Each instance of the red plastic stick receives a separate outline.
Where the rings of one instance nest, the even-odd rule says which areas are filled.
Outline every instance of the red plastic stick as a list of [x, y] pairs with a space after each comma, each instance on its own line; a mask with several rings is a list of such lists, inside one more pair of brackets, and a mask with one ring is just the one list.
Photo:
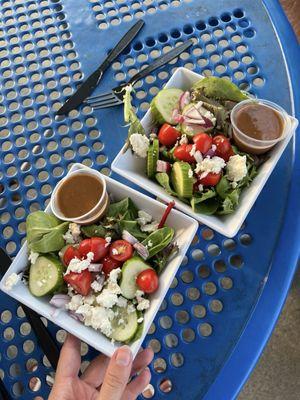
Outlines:
[[164, 225], [168, 216], [172, 209], [175, 205], [175, 202], [173, 201], [168, 204], [166, 209], [164, 213], [158, 226], [158, 229], [162, 228]]

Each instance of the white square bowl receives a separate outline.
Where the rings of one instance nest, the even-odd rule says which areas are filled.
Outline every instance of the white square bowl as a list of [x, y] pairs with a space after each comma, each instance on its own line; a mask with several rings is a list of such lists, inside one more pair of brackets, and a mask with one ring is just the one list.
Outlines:
[[[76, 336], [96, 349], [109, 356], [119, 347], [119, 344], [113, 343], [107, 338], [99, 332], [70, 317], [66, 310], [62, 310], [54, 319], [53, 314], [54, 309], [49, 303], [49, 298], [38, 298], [33, 296], [29, 291], [27, 286], [20, 282], [10, 290], [6, 290], [5, 283], [6, 279], [13, 273], [20, 273], [28, 265], [27, 246], [26, 241], [12, 263], [10, 267], [0, 282], [0, 289], [12, 297], [31, 308], [57, 325]], [[198, 223], [193, 219], [178, 211], [173, 209], [168, 218], [167, 225], [175, 229], [175, 239], [179, 247], [179, 253], [170, 261], [161, 274], [159, 280], [159, 288], [154, 294], [150, 296], [150, 308], [145, 312], [144, 319], [144, 329], [142, 337], [137, 341], [130, 345], [134, 358], [137, 353], [151, 325], [180, 265], [185, 254], [193, 239], [198, 227]], [[161, 203], [138, 192], [110, 178], [105, 176], [108, 192], [112, 194], [115, 201], [121, 200], [123, 198], [130, 197], [139, 209], [142, 209], [150, 213], [155, 219], [159, 220], [165, 210], [165, 206]], [[81, 164], [74, 164], [69, 172], [83, 168], [90, 169]], [[46, 209], [46, 212], [51, 212], [50, 204]]]
[[[297, 128], [298, 122], [294, 117], [290, 116], [291, 122], [291, 129], [286, 138], [274, 147], [270, 152], [270, 156], [259, 169], [259, 173], [248, 188], [243, 189], [240, 199], [240, 204], [233, 214], [221, 216], [210, 216], [195, 213], [190, 206], [166, 193], [166, 191], [156, 182], [149, 179], [146, 174], [146, 160], [138, 158], [130, 151], [124, 152], [125, 147], [123, 147], [114, 160], [112, 164], [112, 170], [167, 202], [174, 200], [178, 209], [190, 215], [197, 220], [228, 237], [232, 237], [236, 235], [274, 168], [287, 145]], [[167, 83], [165, 88], [175, 87], [184, 90], [189, 90], [194, 83], [204, 77], [185, 68], [179, 67]], [[148, 135], [153, 125], [152, 115], [149, 109], [141, 121]]]

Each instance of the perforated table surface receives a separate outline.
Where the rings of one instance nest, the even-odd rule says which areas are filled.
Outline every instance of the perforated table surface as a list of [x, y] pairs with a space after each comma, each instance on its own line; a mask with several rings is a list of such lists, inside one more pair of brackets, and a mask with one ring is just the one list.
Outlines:
[[[106, 90], [125, 80], [153, 59], [188, 38], [193, 39], [192, 49], [136, 86], [136, 102], [140, 115], [149, 107], [149, 101], [169, 78], [176, 67], [183, 66], [208, 76], [212, 74], [227, 77], [255, 95], [278, 103], [291, 113], [300, 108], [298, 103], [294, 103], [293, 89], [299, 82], [295, 67], [299, 61], [299, 48], [276, 1], [244, 0], [213, 1], [203, 0], [109, 0], [1, 0], [0, 45], [0, 222], [0, 244], [14, 257], [25, 238], [25, 217], [31, 211], [42, 209], [47, 205], [52, 189], [75, 161], [98, 169], [105, 174], [111, 174], [110, 163], [122, 145], [126, 134], [120, 107], [95, 112], [87, 106], [71, 112], [68, 117], [55, 119], [55, 112], [81, 81], [90, 73], [136, 18], [143, 18], [147, 24], [135, 41], [119, 58], [106, 73], [97, 92]], [[260, 354], [273, 328], [283, 303], [296, 267], [299, 233], [299, 188], [296, 183], [300, 176], [299, 160], [294, 161], [295, 147], [299, 149], [298, 141], [294, 140], [288, 147], [242, 228], [234, 239], [226, 239], [202, 224], [145, 341], [145, 345], [151, 345], [155, 353], [152, 371], [153, 398], [186, 399], [230, 399], [236, 396]], [[53, 372], [41, 351], [21, 308], [10, 298], [1, 293], [0, 320], [1, 347], [0, 374], [13, 398], [45, 400], [52, 384]], [[82, 344], [83, 370], [97, 352]], [[49, 322], [48, 328], [61, 344], [65, 334]]]

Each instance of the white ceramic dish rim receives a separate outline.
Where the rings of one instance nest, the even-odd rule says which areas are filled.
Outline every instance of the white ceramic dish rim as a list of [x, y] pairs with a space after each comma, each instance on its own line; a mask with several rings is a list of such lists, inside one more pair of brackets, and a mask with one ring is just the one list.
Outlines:
[[[76, 336], [96, 349], [109, 356], [119, 347], [119, 343], [111, 343], [111, 341], [99, 332], [73, 319], [67, 312], [63, 310], [54, 318], [53, 314], [54, 309], [45, 298], [37, 298], [31, 295], [28, 289], [23, 283], [19, 283], [10, 290], [5, 287], [6, 280], [13, 272], [18, 273], [24, 270], [28, 263], [27, 254], [27, 242], [25, 242], [16, 256], [0, 283], [0, 289], [12, 297], [31, 308], [55, 324]], [[180, 265], [193, 239], [198, 227], [198, 223], [188, 216], [178, 211], [173, 209], [169, 217], [169, 221], [180, 222], [180, 226], [186, 226], [185, 231], [178, 236], [185, 234], [186, 237], [181, 238], [182, 243], [179, 254], [171, 260], [164, 270], [162, 278], [163, 282], [157, 293], [153, 295], [150, 307], [146, 312], [144, 317], [144, 329], [142, 337], [138, 340], [130, 345], [134, 357], [135, 357], [152, 323]], [[137, 197], [145, 204], [145, 210], [149, 207], [156, 208], [161, 214], [165, 208], [165, 205], [126, 186], [109, 177], [104, 177], [108, 186], [114, 187], [116, 191], [124, 191], [124, 197], [128, 196]], [[77, 163], [72, 166], [69, 172], [76, 170], [76, 169], [89, 168]], [[49, 204], [45, 210], [48, 212], [52, 211]]]
[[[190, 206], [166, 193], [164, 189], [157, 183], [148, 179], [145, 173], [139, 171], [145, 171], [145, 161], [140, 161], [128, 151], [124, 154], [125, 144], [112, 162], [112, 170], [132, 182], [167, 202], [174, 200], [177, 208], [195, 219], [227, 237], [234, 237], [238, 232], [259, 195], [277, 163], [283, 152], [293, 135], [298, 125], [298, 120], [292, 116], [288, 115], [291, 123], [291, 128], [285, 139], [278, 143], [270, 152], [270, 157], [260, 168], [259, 173], [248, 188], [244, 189], [240, 197], [240, 202], [239, 206], [234, 213], [224, 216], [209, 216], [193, 212]], [[165, 87], [178, 87], [184, 90], [189, 89], [194, 82], [205, 77], [180, 66], [166, 84]], [[148, 134], [151, 129], [152, 121], [150, 109], [149, 109], [141, 121]]]

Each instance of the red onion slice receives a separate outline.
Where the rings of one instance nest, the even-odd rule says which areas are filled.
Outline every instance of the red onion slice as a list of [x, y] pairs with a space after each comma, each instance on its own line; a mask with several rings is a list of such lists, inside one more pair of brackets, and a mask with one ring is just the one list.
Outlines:
[[169, 173], [171, 169], [171, 164], [169, 162], [161, 160], [158, 160], [156, 166], [156, 171], [158, 172]]
[[122, 235], [122, 239], [128, 242], [133, 245], [137, 243], [138, 243], [138, 239], [137, 239], [130, 233], [126, 230], [123, 230]]
[[178, 109], [174, 109], [172, 115], [172, 119], [175, 123], [179, 123], [183, 122], [183, 116], [180, 114]]
[[55, 307], [59, 309], [62, 308], [64, 308], [67, 303], [69, 303], [70, 299], [71, 298], [67, 295], [63, 294], [56, 294], [50, 299], [49, 303]]
[[149, 255], [149, 251], [148, 250], [144, 245], [139, 242], [137, 244], [136, 242], [133, 246], [138, 253], [142, 258], [146, 260], [147, 259]]
[[80, 313], [76, 313], [76, 312], [71, 310], [70, 312], [69, 310], [69, 315], [74, 319], [78, 321], [83, 322], [84, 320], [84, 316]]
[[93, 263], [89, 265], [88, 270], [91, 272], [100, 272], [102, 270], [103, 264], [96, 264]]
[[204, 125], [206, 124], [204, 120], [205, 119], [199, 119], [201, 118], [197, 119], [191, 118], [187, 116], [185, 116], [184, 119], [185, 123], [189, 124]]
[[180, 97], [179, 101], [180, 109], [183, 110], [183, 109], [186, 105], [190, 103], [190, 93], [187, 91], [183, 93]]

